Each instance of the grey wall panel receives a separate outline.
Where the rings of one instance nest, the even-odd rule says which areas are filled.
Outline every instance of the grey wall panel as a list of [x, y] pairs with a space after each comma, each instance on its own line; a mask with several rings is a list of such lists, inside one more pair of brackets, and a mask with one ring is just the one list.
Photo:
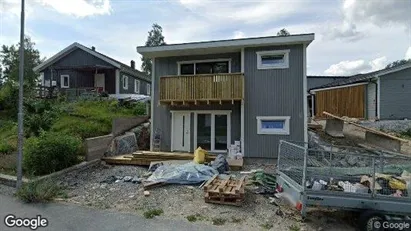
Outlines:
[[380, 119], [398, 119], [411, 118], [411, 105], [410, 101], [411, 97], [411, 67], [397, 72], [385, 75], [380, 77], [380, 112], [381, 114]]
[[367, 96], [366, 98], [367, 112], [366, 114], [368, 119], [375, 119], [376, 117], [376, 111], [377, 99], [376, 95], [377, 91], [377, 84], [372, 82], [367, 85]]
[[[227, 54], [204, 55], [198, 56], [168, 57], [164, 58], [156, 58], [155, 63], [155, 77], [154, 88], [154, 92], [152, 92], [154, 114], [152, 115], [153, 121], [153, 132], [158, 130], [162, 136], [161, 147], [163, 151], [171, 151], [171, 115], [170, 110], [232, 110], [231, 121], [231, 126], [232, 130], [231, 135], [232, 142], [240, 139], [240, 104], [208, 105], [202, 105], [187, 107], [173, 107], [158, 104], [159, 100], [159, 80], [161, 76], [172, 75], [177, 75], [178, 70], [177, 65], [177, 61], [180, 61], [210, 59], [227, 58], [231, 58], [231, 72], [241, 72], [240, 61], [240, 53], [229, 53]], [[191, 150], [194, 150], [194, 139], [192, 136], [191, 145]], [[192, 114], [191, 118], [193, 127], [194, 116]], [[193, 129], [191, 134], [194, 134]]]
[[309, 90], [313, 88], [321, 86], [332, 82], [345, 79], [346, 78], [338, 77], [311, 77], [307, 78], [307, 89]]
[[[120, 94], [136, 94], [135, 89], [135, 79], [140, 80], [140, 90], [139, 94], [147, 94], [146, 88], [147, 84], [147, 82], [125, 73], [121, 72], [120, 73]], [[128, 88], [126, 89], [123, 88], [123, 75], [128, 76]]]
[[[278, 154], [278, 144], [281, 139], [300, 141], [304, 141], [304, 130], [303, 93], [303, 45], [293, 45], [291, 46], [265, 47], [263, 48], [246, 48], [245, 51], [245, 114], [245, 137], [244, 141], [246, 157], [253, 157], [276, 158]], [[290, 135], [257, 135], [257, 116], [291, 116], [290, 123]], [[290, 49], [289, 60], [289, 68], [285, 69], [277, 69], [257, 70], [257, 56], [255, 52], [265, 50], [277, 50]]]
[[95, 65], [101, 65], [106, 66], [113, 67], [112, 65], [80, 49], [76, 49], [71, 52], [50, 66], [76, 66]]

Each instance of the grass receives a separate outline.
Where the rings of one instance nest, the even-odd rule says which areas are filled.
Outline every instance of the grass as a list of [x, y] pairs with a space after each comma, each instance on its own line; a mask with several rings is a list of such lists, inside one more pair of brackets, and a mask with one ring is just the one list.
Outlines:
[[162, 209], [152, 209], [150, 210], [149, 210], [143, 213], [143, 214], [146, 219], [151, 219], [155, 217], [155, 216], [159, 216], [164, 213]]
[[403, 132], [400, 134], [402, 137], [410, 139], [411, 137], [411, 128], [407, 129], [409, 130]]
[[268, 230], [272, 228], [273, 228], [273, 224], [267, 222], [267, 223], [262, 224], [260, 225], [263, 229]]
[[66, 195], [61, 187], [54, 183], [54, 182], [48, 180], [44, 180], [42, 181], [38, 181], [32, 182], [25, 184], [16, 192], [16, 196], [21, 200], [27, 203], [32, 203], [47, 202], [52, 200], [57, 197], [62, 196], [64, 197]]
[[290, 226], [289, 229], [291, 231], [300, 231], [301, 229], [299, 225], [298, 224], [294, 224]]
[[212, 224], [214, 225], [221, 226], [219, 225], [224, 225], [226, 221], [226, 219], [220, 218], [213, 218], [212, 220]]
[[193, 215], [190, 215], [186, 216], [186, 219], [190, 222], [194, 222], [199, 221], [206, 220], [206, 217], [203, 216], [198, 213], [197, 213]]
[[241, 223], [242, 221], [242, 219], [241, 218], [237, 218], [233, 216], [231, 218], [231, 222], [234, 223]]
[[17, 123], [14, 122], [10, 120], [0, 120], [0, 154], [9, 154], [13, 152], [17, 149]]

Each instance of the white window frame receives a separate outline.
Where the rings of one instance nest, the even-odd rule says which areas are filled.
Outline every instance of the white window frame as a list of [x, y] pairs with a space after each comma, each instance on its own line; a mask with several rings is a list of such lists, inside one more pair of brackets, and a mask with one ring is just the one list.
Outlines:
[[[256, 117], [257, 121], [257, 134], [268, 135], [290, 135], [290, 116], [258, 116]], [[263, 129], [262, 126], [262, 121], [266, 121], [264, 120], [271, 120], [269, 121], [276, 120], [280, 120], [285, 121], [284, 128], [280, 129]]]
[[128, 76], [127, 75], [123, 75], [122, 78], [122, 85], [123, 89], [126, 89], [127, 91], [128, 87]]
[[[68, 75], [61, 75], [60, 78], [61, 76], [60, 80], [61, 82], [60, 84], [61, 88], [69, 88], [70, 84], [70, 76]], [[68, 85], [64, 85], [64, 78], [67, 78], [67, 81]]]
[[140, 93], [140, 80], [135, 79], [134, 82], [134, 92], [138, 94]]
[[230, 110], [224, 110], [208, 111], [204, 111], [198, 110], [200, 111], [191, 111], [194, 112], [194, 149], [197, 149], [197, 134], [198, 118], [198, 114], [211, 114], [211, 150], [207, 150], [210, 152], [215, 153], [227, 153], [227, 150], [216, 150], [215, 147], [215, 115], [226, 115], [227, 117], [227, 148], [228, 150], [231, 144], [231, 115], [232, 111]]
[[146, 91], [147, 95], [151, 95], [151, 84], [147, 83], [146, 87]]
[[[282, 69], [289, 68], [289, 55], [290, 51], [289, 49], [287, 50], [276, 50], [264, 51], [260, 51], [256, 52], [257, 56], [257, 69], [261, 70], [268, 69]], [[268, 65], [266, 64], [262, 64], [262, 56], [266, 56], [264, 55], [284, 55], [284, 63], [276, 64], [272, 64]]]
[[228, 73], [231, 73], [231, 58], [224, 58], [222, 59], [212, 59], [198, 60], [182, 61], [178, 61], [177, 63], [178, 71], [178, 75], [181, 75], [181, 64], [194, 64], [194, 75], [196, 75], [196, 65], [197, 63], [214, 62], [227, 62], [228, 60]]

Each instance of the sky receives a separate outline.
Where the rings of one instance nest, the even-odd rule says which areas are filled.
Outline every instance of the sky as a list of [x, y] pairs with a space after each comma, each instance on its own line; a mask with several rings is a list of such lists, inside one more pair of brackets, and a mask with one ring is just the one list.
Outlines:
[[[144, 45], [153, 22], [162, 26], [166, 44], [176, 43], [275, 35], [281, 28], [286, 28], [291, 34], [308, 33], [315, 33], [315, 39], [309, 46], [307, 52], [307, 74], [312, 75], [349, 75], [377, 70], [383, 68], [392, 61], [411, 58], [411, 0], [259, 0], [143, 0], [26, 0], [26, 34], [30, 36], [43, 57], [50, 57], [74, 42], [78, 42], [88, 47], [95, 46], [98, 51], [127, 64], [134, 59], [138, 68], [141, 64], [141, 57], [136, 51], [136, 46]], [[16, 44], [19, 40], [20, 10], [20, 0], [0, 0], [0, 45]]]

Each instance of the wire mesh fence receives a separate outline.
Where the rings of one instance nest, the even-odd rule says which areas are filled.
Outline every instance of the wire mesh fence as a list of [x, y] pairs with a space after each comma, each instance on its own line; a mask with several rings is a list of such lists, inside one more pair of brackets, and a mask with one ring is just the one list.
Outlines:
[[374, 153], [361, 148], [343, 147], [334, 146], [323, 149], [309, 149], [306, 144], [286, 141], [281, 141], [278, 167], [280, 172], [281, 171], [303, 187], [307, 191], [318, 191], [336, 193], [353, 193], [371, 197], [394, 197], [411, 199], [411, 157], [398, 154], [379, 151]]

